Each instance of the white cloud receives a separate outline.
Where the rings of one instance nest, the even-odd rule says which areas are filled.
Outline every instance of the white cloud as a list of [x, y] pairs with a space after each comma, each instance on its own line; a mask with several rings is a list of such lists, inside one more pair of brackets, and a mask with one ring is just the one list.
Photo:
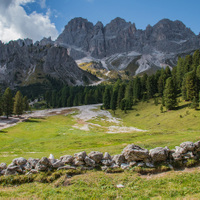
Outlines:
[[34, 2], [36, 0], [0, 0], [0, 40], [4, 42], [7, 42], [11, 40], [15, 40], [21, 38], [30, 38], [34, 40], [34, 41], [42, 39], [43, 37], [47, 37], [51, 36], [53, 40], [54, 38], [55, 40], [58, 35], [58, 31], [57, 31], [55, 26], [52, 22], [51, 24], [50, 15], [50, 10], [48, 10], [46, 14], [42, 14], [35, 12], [34, 12], [29, 15], [25, 12], [24, 8], [20, 5], [25, 5], [25, 4]]
[[40, 3], [41, 8], [46, 8], [46, 0], [40, 0], [39, 5]]

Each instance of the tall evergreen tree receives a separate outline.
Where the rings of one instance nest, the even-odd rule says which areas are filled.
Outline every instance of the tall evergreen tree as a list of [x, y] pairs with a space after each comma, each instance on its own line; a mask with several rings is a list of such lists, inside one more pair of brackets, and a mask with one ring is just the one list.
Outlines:
[[23, 99], [23, 109], [24, 111], [28, 111], [29, 109], [29, 105], [27, 96], [24, 96]]
[[2, 99], [3, 107], [3, 111], [7, 117], [7, 118], [12, 114], [13, 110], [13, 98], [10, 88], [7, 88], [4, 93]]
[[111, 101], [111, 105], [110, 106], [111, 108], [114, 112], [115, 115], [115, 111], [117, 107], [117, 104], [118, 92], [115, 88], [112, 94]]
[[105, 89], [105, 91], [103, 97], [103, 107], [106, 109], [110, 109], [110, 103], [111, 99], [110, 88], [107, 86]]
[[14, 109], [13, 110], [14, 114], [18, 115], [18, 116], [22, 114], [23, 114], [23, 97], [20, 91], [17, 91], [17, 92], [14, 98]]
[[164, 92], [164, 96], [165, 106], [168, 110], [173, 110], [177, 105], [176, 93], [173, 81], [171, 77], [167, 79], [165, 88]]
[[195, 99], [193, 98], [198, 96], [197, 88], [196, 75], [194, 71], [194, 70], [192, 71], [187, 73], [185, 77], [186, 81], [185, 79], [186, 95], [186, 100], [188, 100], [193, 101], [191, 100]]

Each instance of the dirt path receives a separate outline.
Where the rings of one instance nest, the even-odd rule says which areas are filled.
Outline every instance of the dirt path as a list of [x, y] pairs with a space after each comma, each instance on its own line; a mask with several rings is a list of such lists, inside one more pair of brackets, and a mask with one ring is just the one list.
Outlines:
[[103, 104], [96, 104], [94, 105], [88, 105], [64, 108], [50, 109], [35, 111], [34, 112], [22, 115], [20, 118], [10, 118], [7, 120], [0, 120], [0, 130], [16, 125], [16, 124], [25, 120], [29, 118], [38, 118], [51, 116], [56, 115], [65, 115], [72, 114], [78, 111], [78, 114], [74, 115], [74, 117], [77, 121], [77, 123], [72, 127], [82, 130], [88, 131], [90, 130], [90, 126], [97, 126], [102, 127], [101, 125], [92, 123], [88, 121], [96, 119], [103, 120], [109, 123], [112, 123], [112, 125], [104, 127], [102, 128], [106, 128], [108, 129], [107, 133], [121, 133], [137, 131], [143, 131], [145, 130], [141, 130], [134, 127], [129, 127], [123, 126], [123, 124], [120, 119], [113, 117], [110, 112], [109, 112], [105, 110], [100, 110], [99, 107]]

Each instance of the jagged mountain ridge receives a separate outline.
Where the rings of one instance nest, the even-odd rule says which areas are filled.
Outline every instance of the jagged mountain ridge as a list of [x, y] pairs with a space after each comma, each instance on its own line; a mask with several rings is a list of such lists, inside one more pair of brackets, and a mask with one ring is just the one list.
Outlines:
[[101, 60], [107, 68], [119, 70], [122, 69], [130, 68], [131, 63], [139, 67], [133, 72], [136, 74], [152, 68], [164, 67], [168, 65], [172, 67], [176, 64], [177, 57], [180, 55], [190, 53], [200, 48], [200, 37], [196, 35], [180, 21], [172, 21], [168, 19], [163, 19], [153, 26], [148, 25], [145, 30], [137, 29], [134, 23], [127, 22], [123, 19], [117, 18], [113, 20], [105, 26], [100, 22], [94, 25], [86, 19], [80, 18], [74, 18], [66, 25], [64, 30], [57, 39], [56, 43], [68, 49], [69, 55], [80, 62], [82, 58], [91, 58], [91, 60]]
[[7, 44], [0, 43], [0, 83], [9, 86], [13, 88], [17, 86], [25, 86], [36, 83], [45, 83], [46, 79], [46, 74], [52, 77], [70, 85], [84, 85], [87, 81], [87, 84], [91, 83], [97, 79], [95, 77], [79, 68], [74, 60], [69, 56], [66, 48], [60, 47], [55, 46], [50, 39], [44, 39], [39, 42], [33, 44], [32, 40], [28, 39], [22, 40], [21, 39], [16, 41], [12, 41]]

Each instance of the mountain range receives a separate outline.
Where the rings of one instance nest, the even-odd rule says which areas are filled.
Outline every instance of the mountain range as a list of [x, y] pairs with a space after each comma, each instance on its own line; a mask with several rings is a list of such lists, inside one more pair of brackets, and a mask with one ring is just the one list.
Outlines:
[[38, 82], [42, 83], [46, 81], [47, 75], [60, 80], [70, 85], [75, 85], [90, 84], [98, 80], [95, 76], [79, 68], [77, 64], [95, 62], [100, 68], [108, 70], [128, 70], [133, 76], [144, 72], [152, 73], [161, 68], [168, 66], [172, 67], [176, 65], [178, 57], [193, 53], [195, 50], [200, 48], [200, 35], [196, 35], [180, 21], [172, 21], [168, 19], [163, 19], [153, 26], [148, 25], [145, 30], [137, 29], [135, 24], [120, 18], [116, 18], [108, 24], [104, 26], [100, 21], [94, 25], [86, 19], [80, 18], [73, 18], [65, 27], [65, 28], [55, 41], [52, 41], [51, 38], [45, 38], [35, 43], [30, 39], [11, 41], [7, 44], [0, 42], [0, 82], [13, 87], [33, 84]]

